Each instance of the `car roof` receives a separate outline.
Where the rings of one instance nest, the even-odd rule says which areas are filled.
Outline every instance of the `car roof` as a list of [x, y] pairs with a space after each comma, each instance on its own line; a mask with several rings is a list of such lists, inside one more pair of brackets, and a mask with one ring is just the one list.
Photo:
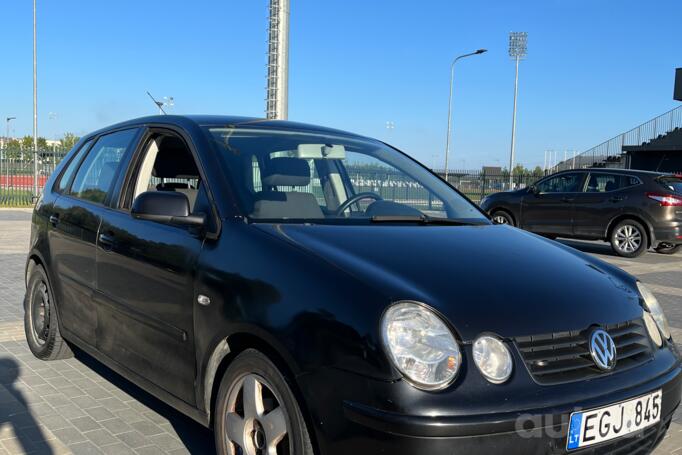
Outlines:
[[276, 120], [242, 116], [216, 115], [155, 115], [136, 118], [118, 123], [88, 134], [87, 136], [91, 136], [103, 133], [111, 130], [123, 128], [127, 126], [136, 126], [144, 124], [166, 124], [179, 126], [183, 126], [190, 122], [198, 126], [229, 127], [239, 127], [266, 130], [284, 130], [321, 133], [349, 136], [360, 138], [365, 138], [365, 136], [337, 129], [316, 125], [285, 120]]
[[637, 174], [655, 176], [666, 175], [671, 173], [653, 171], [633, 169], [609, 168], [583, 168], [579, 169], [565, 170], [559, 173], [580, 172], [586, 173], [589, 172], [602, 172], [620, 174], [630, 174], [628, 175]]

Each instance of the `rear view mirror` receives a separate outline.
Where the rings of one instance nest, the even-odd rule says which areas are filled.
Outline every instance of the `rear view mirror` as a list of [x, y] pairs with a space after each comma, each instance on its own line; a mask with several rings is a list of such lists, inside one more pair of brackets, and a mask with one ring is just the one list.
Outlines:
[[185, 194], [179, 192], [169, 191], [150, 191], [142, 193], [135, 198], [131, 210], [131, 214], [134, 218], [160, 222], [163, 223], [199, 227], [205, 225], [205, 216], [190, 215], [189, 200]]
[[345, 159], [346, 155], [344, 145], [320, 144], [299, 144], [296, 151], [296, 158], [305, 159]]

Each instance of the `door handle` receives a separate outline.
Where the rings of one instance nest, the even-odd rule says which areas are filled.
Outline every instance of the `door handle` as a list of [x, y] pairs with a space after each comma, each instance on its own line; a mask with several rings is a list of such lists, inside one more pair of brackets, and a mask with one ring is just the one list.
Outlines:
[[54, 214], [49, 217], [49, 221], [52, 226], [56, 226], [59, 222], [59, 216], [58, 214]]
[[608, 199], [612, 202], [619, 202], [625, 200], [625, 197], [621, 196], [615, 196]]
[[564, 197], [562, 198], [562, 202], [569, 203], [574, 201], [575, 199], [576, 198]]
[[105, 234], [100, 234], [98, 237], [98, 242], [103, 249], [107, 251], [109, 251], [113, 248], [115, 241], [113, 237], [113, 236]]

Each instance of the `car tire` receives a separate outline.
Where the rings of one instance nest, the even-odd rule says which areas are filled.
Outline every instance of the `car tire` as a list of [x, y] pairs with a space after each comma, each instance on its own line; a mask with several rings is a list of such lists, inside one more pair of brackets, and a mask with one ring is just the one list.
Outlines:
[[512, 217], [508, 212], [501, 210], [497, 210], [491, 213], [491, 217], [494, 223], [497, 224], [507, 225], [514, 226], [514, 221]]
[[655, 249], [656, 252], [660, 254], [670, 255], [675, 254], [680, 251], [682, 250], [682, 244], [675, 245], [664, 243], [658, 245]]
[[619, 222], [612, 230], [610, 237], [610, 242], [614, 252], [620, 256], [630, 258], [638, 257], [646, 251], [648, 246], [648, 238], [646, 230], [640, 222], [632, 219], [627, 219]]
[[[247, 349], [236, 357], [230, 364], [222, 379], [216, 399], [214, 428], [216, 452], [221, 455], [268, 453], [267, 449], [272, 445], [289, 455], [313, 455], [314, 453], [306, 424], [297, 401], [285, 377], [265, 355], [255, 349]], [[252, 396], [250, 402], [244, 395]]]
[[61, 335], [59, 328], [54, 296], [47, 276], [42, 266], [32, 263], [29, 267], [29, 277], [24, 302], [24, 328], [28, 346], [35, 357], [44, 360], [53, 360], [64, 359], [72, 357], [73, 353], [68, 345]]

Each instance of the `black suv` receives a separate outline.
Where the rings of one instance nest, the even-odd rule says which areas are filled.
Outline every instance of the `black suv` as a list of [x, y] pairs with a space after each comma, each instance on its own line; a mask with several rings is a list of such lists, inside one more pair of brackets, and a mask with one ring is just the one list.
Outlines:
[[609, 241], [617, 254], [626, 257], [637, 257], [651, 247], [661, 254], [672, 254], [682, 249], [682, 176], [635, 170], [607, 169], [583, 169], [560, 172], [549, 176], [528, 187], [517, 191], [497, 193], [482, 199], [480, 206], [491, 215], [495, 223], [513, 225], [552, 238], [561, 237]]
[[649, 289], [626, 272], [571, 248], [508, 226], [494, 225], [481, 210], [422, 165], [380, 141], [332, 129], [289, 122], [228, 117], [167, 115], [132, 120], [85, 136], [51, 176], [34, 211], [26, 274], [25, 329], [31, 352], [45, 361], [66, 358], [76, 346], [198, 422], [214, 429], [216, 449], [221, 455], [472, 454], [513, 454], [616, 453], [647, 453], [664, 437], [681, 397], [682, 377], [681, 361], [661, 306]]

